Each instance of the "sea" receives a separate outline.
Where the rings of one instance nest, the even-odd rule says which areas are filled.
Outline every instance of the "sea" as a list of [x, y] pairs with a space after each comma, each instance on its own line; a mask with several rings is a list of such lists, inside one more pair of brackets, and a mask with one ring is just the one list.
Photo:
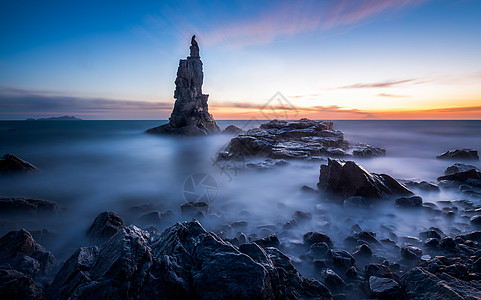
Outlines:
[[[429, 214], [423, 210], [403, 210], [395, 207], [391, 200], [367, 209], [344, 208], [302, 191], [303, 186], [316, 187], [321, 161], [291, 161], [286, 165], [267, 170], [259, 170], [245, 167], [248, 162], [240, 162], [233, 168], [217, 164], [216, 158], [233, 136], [225, 134], [187, 138], [146, 134], [145, 130], [163, 124], [168, 121], [0, 121], [0, 155], [10, 153], [35, 165], [39, 171], [24, 175], [0, 177], [0, 197], [20, 197], [55, 201], [60, 209], [56, 215], [17, 215], [3, 216], [0, 222], [0, 235], [10, 230], [24, 228], [31, 231], [46, 230], [51, 238], [44, 241], [48, 249], [61, 259], [67, 257], [78, 247], [88, 245], [85, 233], [97, 215], [104, 211], [116, 211], [126, 222], [143, 228], [153, 225], [160, 231], [176, 222], [191, 219], [181, 214], [180, 206], [187, 201], [203, 200], [209, 203], [210, 213], [200, 220], [204, 227], [226, 238], [234, 237], [239, 231], [227, 225], [237, 221], [246, 221], [240, 231], [253, 238], [275, 233], [284, 241], [292, 244], [301, 243], [303, 233], [314, 230], [329, 234], [337, 247], [343, 248], [342, 240], [356, 223], [363, 229], [376, 232], [379, 238], [397, 236], [416, 236], [433, 225], [450, 234], [470, 231], [469, 218], [460, 214], [450, 217]], [[481, 121], [408, 121], [334, 120], [334, 129], [342, 131], [350, 144], [365, 143], [387, 149], [386, 156], [368, 159], [352, 158], [370, 172], [388, 174], [395, 178], [437, 183], [437, 179], [454, 161], [436, 159], [437, 155], [451, 149], [471, 148], [481, 150]], [[470, 198], [457, 190], [443, 190], [438, 193], [415, 191], [427, 202], [431, 202], [442, 208], [447, 205], [442, 201], [466, 199], [480, 205], [479, 200]], [[167, 224], [144, 224], [142, 215], [152, 212], [163, 212], [171, 210], [174, 216]], [[312, 213], [313, 219], [285, 233], [285, 224], [292, 220], [296, 211]], [[245, 129], [258, 126], [262, 121], [216, 121], [221, 129], [233, 124]], [[481, 169], [479, 160], [469, 163]], [[296, 252], [287, 250], [295, 262]]]

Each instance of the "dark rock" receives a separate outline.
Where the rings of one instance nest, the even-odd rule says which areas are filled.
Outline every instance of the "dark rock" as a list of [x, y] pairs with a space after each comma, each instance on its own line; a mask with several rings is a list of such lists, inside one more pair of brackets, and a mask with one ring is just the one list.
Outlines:
[[260, 162], [254, 163], [247, 163], [246, 166], [247, 168], [251, 168], [259, 170], [267, 170], [271, 169], [275, 167], [284, 166], [285, 166], [289, 163], [286, 160], [282, 159], [267, 159], [265, 160]]
[[365, 275], [366, 279], [370, 278], [372, 276], [380, 277], [385, 278], [394, 278], [394, 274], [391, 269], [387, 266], [380, 264], [369, 264], [365, 266]]
[[386, 150], [382, 148], [376, 147], [366, 144], [359, 144], [354, 147], [353, 152], [353, 157], [368, 158], [382, 156], [386, 155]]
[[309, 232], [305, 234], [304, 234], [303, 238], [304, 244], [308, 245], [309, 246], [316, 243], [324, 242], [330, 247], [334, 246], [329, 236], [325, 234], [318, 232]]
[[451, 175], [457, 173], [459, 173], [471, 170], [475, 170], [480, 171], [478, 168], [472, 165], [460, 163], [455, 163], [446, 169], [444, 173], [446, 175]]
[[101, 243], [113, 236], [116, 233], [124, 226], [124, 221], [117, 213], [109, 211], [105, 211], [98, 215], [90, 227], [87, 232], [87, 236], [93, 240], [93, 241]]
[[481, 171], [473, 169], [469, 170], [452, 174], [443, 176], [437, 178], [438, 181], [452, 181], [464, 183], [471, 179], [477, 179], [477, 180], [481, 179]]
[[309, 248], [309, 254], [313, 257], [317, 257], [315, 258], [321, 257], [321, 258], [325, 256], [329, 250], [330, 249], [327, 243], [323, 242], [313, 243]]
[[337, 292], [342, 290], [345, 286], [346, 285], [342, 278], [335, 272], [331, 269], [326, 268], [322, 270], [320, 276], [321, 280], [329, 289], [332, 293], [332, 291]]
[[280, 246], [280, 242], [277, 236], [275, 235], [269, 235], [269, 236], [253, 241], [255, 243], [264, 248], [267, 247], [272, 247], [279, 248]]
[[199, 213], [203, 215], [207, 214], [209, 211], [209, 207], [207, 203], [203, 202], [186, 202], [181, 205], [181, 213], [187, 216], [193, 216]]
[[81, 299], [91, 298], [102, 299], [115, 297], [121, 299], [214, 299], [332, 299], [329, 290], [319, 282], [303, 278], [292, 264], [291, 260], [276, 248], [263, 249], [255, 244], [244, 244], [237, 248], [225, 242], [214, 234], [206, 232], [197, 221], [176, 224], [166, 230], [158, 237], [151, 241], [147, 233], [133, 226], [124, 227], [111, 238], [99, 249], [93, 247], [80, 249], [66, 262], [55, 278], [50, 289], [51, 297], [55, 299], [74, 297]]
[[174, 213], [170, 210], [165, 210], [167, 211], [161, 212], [157, 211], [144, 214], [136, 220], [136, 222], [144, 225], [148, 225], [155, 224], [155, 225], [164, 223], [170, 221], [172, 221], [174, 217]]
[[401, 197], [396, 199], [395, 202], [396, 205], [402, 207], [406, 208], [411, 207], [421, 207], [422, 205], [422, 198], [419, 196], [411, 196], [407, 197]]
[[332, 259], [334, 266], [335, 266], [341, 269], [346, 270], [353, 266], [355, 262], [355, 260], [353, 256], [346, 251], [344, 250], [333, 250], [335, 249], [328, 251], [328, 256]]
[[319, 192], [316, 190], [308, 186], [305, 185], [301, 187], [301, 191], [306, 193], [314, 195], [318, 195]]
[[42, 289], [39, 284], [34, 281], [31, 276], [30, 276], [18, 271], [10, 269], [0, 269], [0, 299], [46, 299], [43, 293]]
[[222, 132], [222, 134], [238, 135], [245, 132], [244, 131], [244, 130], [234, 125], [228, 125]]
[[481, 215], [476, 215], [470, 218], [470, 223], [473, 225], [477, 226], [481, 226]]
[[3, 236], [0, 240], [0, 265], [7, 265], [11, 268], [23, 273], [31, 276], [34, 278], [47, 275], [54, 267], [56, 263], [54, 256], [40, 245], [36, 243], [32, 236], [28, 231], [23, 229], [16, 231], [12, 231]]
[[320, 191], [337, 196], [342, 200], [352, 196], [360, 196], [368, 198], [378, 199], [387, 198], [394, 195], [414, 195], [411, 191], [388, 175], [384, 174], [378, 174], [370, 173], [354, 161], [345, 161], [328, 159], [328, 165], [321, 165], [318, 187]]
[[405, 244], [405, 245], [401, 247], [401, 256], [406, 259], [411, 260], [415, 260], [419, 259], [422, 255], [422, 251], [420, 248], [407, 244]]
[[9, 154], [5, 154], [4, 156], [0, 158], [0, 174], [8, 174], [23, 173], [27, 173], [38, 170], [36, 167], [29, 163], [13, 155]]
[[476, 272], [479, 273], [481, 273], [481, 258], [477, 258], [471, 266], [471, 269]]
[[19, 213], [27, 213], [31, 214], [40, 213], [56, 213], [58, 209], [56, 203], [50, 201], [33, 199], [17, 198], [0, 198], [0, 214]]
[[451, 251], [455, 250], [456, 246], [456, 244], [454, 240], [450, 237], [444, 237], [441, 241], [440, 243], [440, 247], [443, 249], [450, 251]]
[[434, 184], [430, 183], [426, 181], [417, 182], [408, 180], [402, 181], [402, 183], [407, 187], [411, 189], [417, 189], [428, 192], [439, 192], [440, 190], [438, 186]]
[[384, 299], [395, 299], [401, 296], [401, 289], [398, 283], [392, 279], [388, 278], [380, 278], [382, 277], [370, 276], [369, 279], [369, 286], [372, 296], [377, 298]]
[[347, 270], [346, 273], [346, 277], [352, 279], [356, 278], [358, 276], [358, 272], [355, 266], [353, 266]]
[[439, 241], [442, 239], [441, 235], [438, 231], [431, 229], [432, 230], [425, 231], [420, 233], [419, 235], [422, 239], [426, 240], [432, 238], [437, 239]]
[[361, 196], [352, 196], [345, 199], [344, 198], [343, 205], [344, 207], [361, 208], [369, 208], [371, 203], [369, 199]]
[[179, 65], [175, 82], [176, 88], [174, 93], [175, 103], [174, 108], [169, 119], [169, 123], [164, 125], [147, 130], [147, 133], [162, 134], [185, 135], [191, 136], [196, 135], [206, 135], [217, 132], [220, 130], [211, 114], [209, 114], [207, 101], [208, 95], [202, 94], [203, 76], [203, 65], [199, 56], [197, 43], [194, 36], [192, 39], [191, 54], [187, 59], [181, 59]]
[[371, 257], [373, 253], [371, 249], [368, 244], [363, 244], [358, 246], [357, 246], [355, 250], [353, 252], [353, 256], [357, 259], [366, 259]]
[[440, 159], [449, 159], [470, 160], [479, 160], [479, 158], [477, 150], [471, 149], [454, 149], [456, 150], [452, 150], [442, 153], [435, 158]]
[[296, 221], [301, 222], [308, 221], [312, 219], [312, 214], [300, 211], [296, 211], [293, 216], [293, 217]]

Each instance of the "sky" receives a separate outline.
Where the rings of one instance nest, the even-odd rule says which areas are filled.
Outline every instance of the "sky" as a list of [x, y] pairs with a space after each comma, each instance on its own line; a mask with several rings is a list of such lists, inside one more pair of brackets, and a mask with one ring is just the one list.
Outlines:
[[221, 1], [23, 1], [0, 1], [0, 119], [5, 120], [71, 115], [86, 119], [137, 119], [164, 120], [169, 117], [175, 100], [173, 96], [174, 82], [179, 61], [189, 55], [190, 37], [196, 34], [204, 67], [204, 93], [209, 94], [209, 110], [216, 119], [266, 119], [281, 112], [288, 118], [341, 119], [481, 119], [481, 0], [413, 0]]

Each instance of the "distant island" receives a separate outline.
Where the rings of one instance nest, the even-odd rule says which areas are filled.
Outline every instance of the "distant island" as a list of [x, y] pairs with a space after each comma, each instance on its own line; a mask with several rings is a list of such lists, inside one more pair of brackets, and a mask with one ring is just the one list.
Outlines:
[[26, 121], [79, 121], [83, 120], [74, 116], [60, 116], [58, 117], [40, 118], [37, 119], [31, 118], [26, 119]]

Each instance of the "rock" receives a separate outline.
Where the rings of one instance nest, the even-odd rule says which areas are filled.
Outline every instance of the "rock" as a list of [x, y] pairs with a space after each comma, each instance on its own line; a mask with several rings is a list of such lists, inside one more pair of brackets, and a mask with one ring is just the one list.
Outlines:
[[11, 268], [30, 276], [34, 278], [47, 275], [54, 267], [56, 263], [54, 256], [40, 245], [36, 243], [32, 236], [28, 231], [22, 229], [17, 231], [12, 231], [3, 236], [0, 240], [0, 265], [7, 265]]
[[269, 236], [253, 241], [255, 243], [264, 248], [267, 247], [272, 247], [279, 248], [280, 246], [280, 242], [277, 236], [275, 235], [269, 235]]
[[87, 232], [87, 236], [93, 240], [93, 241], [101, 243], [113, 236], [116, 233], [124, 226], [124, 221], [117, 213], [109, 211], [105, 211], [98, 215], [90, 227]]
[[455, 163], [446, 169], [444, 173], [446, 175], [450, 175], [467, 171], [474, 170], [480, 171], [478, 168], [472, 165], [460, 163]]
[[300, 211], [296, 211], [293, 216], [293, 217], [297, 222], [301, 222], [308, 221], [312, 220], [312, 215], [313, 214]]
[[195, 135], [206, 135], [217, 132], [220, 130], [211, 114], [209, 114], [207, 101], [208, 95], [202, 94], [203, 76], [203, 65], [198, 52], [198, 46], [193, 35], [190, 56], [186, 59], [180, 60], [175, 82], [176, 88], [174, 93], [175, 103], [174, 108], [169, 119], [169, 123], [164, 125], [147, 130], [146, 133], [161, 134], [184, 135], [192, 136]]
[[286, 160], [282, 159], [266, 159], [266, 160], [259, 162], [255, 163], [251, 162], [246, 164], [246, 167], [249, 168], [260, 170], [267, 170], [271, 169], [275, 167], [284, 166], [285, 166], [289, 163]]
[[433, 299], [476, 299], [481, 298], [481, 291], [479, 282], [465, 281], [457, 279], [447, 274], [443, 274], [435, 275], [420, 267], [416, 267], [403, 275], [400, 281], [400, 285], [406, 295], [406, 299], [422, 300]]
[[234, 125], [228, 125], [222, 132], [222, 134], [237, 135], [244, 133], [244, 130]]
[[401, 256], [406, 259], [411, 260], [415, 260], [419, 259], [422, 255], [422, 251], [420, 248], [407, 244], [406, 244], [401, 247]]
[[396, 205], [402, 207], [406, 208], [411, 207], [421, 207], [422, 205], [422, 198], [419, 196], [411, 196], [407, 197], [401, 197], [396, 199], [395, 202]]
[[313, 257], [317, 258], [321, 258], [325, 256], [329, 250], [330, 249], [327, 243], [323, 242], [313, 243], [309, 248], [309, 254]]
[[354, 257], [344, 250], [331, 250], [328, 252], [328, 256], [332, 259], [334, 265], [339, 268], [344, 270], [348, 269], [354, 265], [355, 261]]
[[15, 270], [9, 269], [0, 269], [0, 299], [46, 299], [43, 293], [41, 286], [32, 279], [32, 277], [21, 272]]
[[387, 266], [380, 264], [369, 264], [365, 266], [365, 275], [366, 279], [370, 278], [372, 276], [385, 278], [389, 278], [393, 279], [394, 278], [394, 274], [391, 269]]
[[369, 158], [374, 157], [383, 156], [386, 154], [386, 150], [382, 148], [376, 147], [366, 144], [359, 144], [354, 147], [353, 151], [353, 155], [354, 157], [365, 158]]
[[419, 235], [422, 239], [426, 240], [432, 238], [437, 239], [439, 241], [442, 239], [441, 234], [437, 231], [433, 229], [430, 229], [430, 230], [422, 232], [421, 231]]
[[166, 222], [172, 221], [174, 217], [174, 213], [170, 210], [165, 210], [167, 211], [161, 212], [157, 211], [144, 214], [135, 221], [137, 222], [144, 225], [150, 225], [154, 224], [155, 225], [162, 224]]
[[371, 249], [368, 244], [363, 244], [358, 246], [357, 246], [355, 250], [352, 252], [353, 256], [357, 259], [367, 259], [371, 257], [373, 253]]
[[56, 213], [58, 209], [56, 203], [50, 201], [33, 199], [17, 198], [3, 198], [3, 196], [0, 200], [0, 214], [21, 213], [35, 214], [38, 213]]
[[208, 213], [209, 211], [209, 207], [207, 203], [203, 202], [186, 202], [181, 205], [181, 210], [182, 214], [189, 216], [194, 216], [199, 214], [204, 215]]
[[390, 197], [396, 195], [413, 195], [413, 193], [403, 185], [388, 175], [384, 174], [378, 174], [370, 173], [354, 161], [347, 161], [328, 159], [328, 165], [321, 165], [318, 187], [320, 191], [333, 195], [342, 200], [352, 196], [358, 196], [375, 199], [381, 199]]
[[470, 160], [479, 160], [479, 158], [477, 150], [473, 149], [454, 149], [456, 150], [452, 150], [442, 153], [435, 158], [440, 159], [449, 159]]
[[440, 245], [441, 248], [447, 250], [447, 251], [451, 251], [455, 250], [456, 246], [456, 243], [451, 237], [447, 236], [449, 237], [445, 237], [441, 240]]
[[38, 170], [36, 167], [29, 163], [11, 154], [5, 154], [4, 156], [0, 158], [0, 174], [6, 174], [27, 173], [32, 172]]
[[342, 278], [335, 272], [331, 269], [327, 268], [321, 271], [321, 273], [320, 277], [322, 281], [329, 289], [331, 291], [337, 292], [342, 290], [345, 286], [346, 285]]
[[377, 298], [384, 299], [394, 299], [398, 298], [401, 294], [401, 289], [399, 284], [392, 279], [388, 278], [384, 278], [373, 276], [369, 277], [369, 286], [372, 296]]
[[452, 174], [443, 176], [437, 178], [438, 181], [454, 181], [458, 182], [465, 183], [470, 179], [479, 180], [481, 179], [481, 171], [480, 171], [476, 169], [472, 169], [470, 170], [469, 170]]
[[369, 208], [371, 203], [370, 204], [370, 200], [364, 197], [360, 196], [351, 196], [345, 199], [344, 198], [343, 205], [344, 207], [361, 208]]
[[481, 215], [476, 215], [470, 218], [470, 222], [472, 225], [481, 226]]
[[50, 289], [50, 296], [55, 299], [69, 298], [73, 295], [80, 299], [92, 298], [103, 299], [108, 298], [131, 299], [234, 299], [332, 299], [329, 290], [318, 281], [305, 279], [295, 268], [289, 258], [275, 248], [261, 248], [254, 243], [241, 245], [237, 248], [225, 242], [214, 234], [208, 232], [196, 221], [175, 224], [153, 239], [145, 232], [133, 226], [124, 227], [105, 243], [100, 249], [95, 247], [82, 248], [69, 258], [55, 278]]
[[417, 182], [408, 180], [402, 181], [402, 183], [407, 187], [411, 189], [417, 189], [428, 192], [439, 192], [440, 190], [438, 186], [434, 184], [430, 183], [426, 181]]
[[305, 245], [310, 246], [313, 244], [317, 243], [324, 242], [330, 247], [334, 246], [329, 236], [325, 234], [318, 232], [309, 232], [305, 234], [304, 233], [303, 240]]

